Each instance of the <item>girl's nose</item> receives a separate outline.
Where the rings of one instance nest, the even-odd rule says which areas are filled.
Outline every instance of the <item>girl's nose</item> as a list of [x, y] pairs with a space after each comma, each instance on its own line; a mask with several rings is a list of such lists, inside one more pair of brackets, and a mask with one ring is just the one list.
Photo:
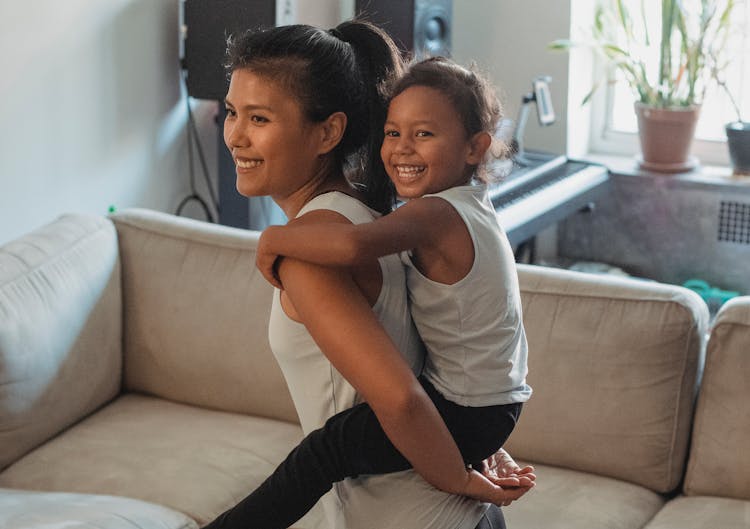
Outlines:
[[400, 153], [411, 152], [413, 149], [413, 143], [411, 138], [407, 136], [399, 136], [399, 137], [396, 143], [395, 151]]

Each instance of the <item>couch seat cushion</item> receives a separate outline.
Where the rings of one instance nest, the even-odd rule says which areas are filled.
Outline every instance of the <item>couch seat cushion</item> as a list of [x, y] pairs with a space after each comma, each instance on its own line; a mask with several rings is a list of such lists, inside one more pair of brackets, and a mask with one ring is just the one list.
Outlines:
[[689, 497], [681, 496], [669, 502], [644, 529], [701, 529], [710, 528], [733, 529], [746, 529], [750, 527], [750, 501], [704, 496], [695, 496]]
[[186, 514], [201, 524], [212, 519], [257, 487], [302, 437], [299, 425], [268, 419], [204, 409], [137, 394], [126, 394], [96, 413], [25, 456], [0, 474], [0, 487], [19, 489], [107, 494], [135, 498], [163, 505]]
[[197, 524], [185, 515], [158, 505], [128, 498], [100, 495], [65, 493], [47, 493], [0, 489], [0, 527], [7, 529], [30, 529], [34, 528], [57, 529], [156, 529], [197, 529]]
[[[522, 498], [503, 510], [509, 528], [582, 529], [641, 529], [664, 504], [664, 499], [659, 495], [641, 486], [614, 479], [556, 467], [532, 463], [539, 483]], [[528, 464], [519, 461], [520, 465]]]

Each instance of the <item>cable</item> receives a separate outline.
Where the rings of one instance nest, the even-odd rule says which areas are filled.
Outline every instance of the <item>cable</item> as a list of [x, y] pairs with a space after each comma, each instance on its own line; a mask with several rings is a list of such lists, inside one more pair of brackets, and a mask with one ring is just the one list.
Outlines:
[[201, 207], [205, 214], [206, 218], [209, 222], [216, 223], [216, 219], [207, 203], [200, 195], [197, 191], [195, 183], [193, 145], [194, 142], [197, 149], [202, 170], [203, 177], [208, 191], [211, 204], [217, 213], [219, 212], [219, 204], [215, 194], [210, 180], [208, 168], [200, 141], [197, 128], [190, 103], [190, 97], [187, 91], [186, 73], [183, 69], [182, 75], [182, 79], [186, 94], [186, 104], [188, 117], [187, 132], [190, 193], [181, 201], [176, 209], [175, 214], [179, 216], [186, 205], [193, 201], [197, 202]]

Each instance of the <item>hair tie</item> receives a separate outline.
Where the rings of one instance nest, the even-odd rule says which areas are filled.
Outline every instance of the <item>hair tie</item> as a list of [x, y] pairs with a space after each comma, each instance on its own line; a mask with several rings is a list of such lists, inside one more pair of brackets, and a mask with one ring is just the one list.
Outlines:
[[328, 29], [328, 33], [339, 40], [343, 41], [341, 42], [346, 42], [341, 32], [336, 28]]

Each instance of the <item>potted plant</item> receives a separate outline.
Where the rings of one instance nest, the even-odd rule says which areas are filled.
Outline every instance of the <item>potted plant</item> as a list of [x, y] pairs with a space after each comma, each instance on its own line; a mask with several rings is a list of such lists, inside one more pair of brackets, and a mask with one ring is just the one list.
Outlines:
[[736, 114], [737, 120], [726, 124], [725, 129], [727, 137], [727, 143], [734, 176], [750, 176], [750, 122], [743, 120], [739, 106], [723, 79], [717, 81], [727, 95], [733, 107]]
[[[720, 57], [726, 43], [734, 0], [700, 0], [700, 9], [696, 9], [686, 0], [661, 0], [661, 26], [658, 39], [659, 59], [657, 68], [649, 68], [648, 51], [654, 44], [649, 33], [643, 1], [636, 17], [631, 14], [622, 0], [600, 0], [597, 5], [590, 40], [586, 42], [574, 42], [569, 39], [556, 40], [548, 46], [554, 50], [568, 50], [574, 46], [586, 46], [592, 49], [611, 66], [611, 71], [619, 72], [634, 93], [641, 149], [640, 160], [642, 167], [661, 172], [676, 172], [691, 169], [697, 162], [689, 153], [704, 93], [721, 69]], [[584, 99], [585, 104], [602, 82], [598, 81]]]

